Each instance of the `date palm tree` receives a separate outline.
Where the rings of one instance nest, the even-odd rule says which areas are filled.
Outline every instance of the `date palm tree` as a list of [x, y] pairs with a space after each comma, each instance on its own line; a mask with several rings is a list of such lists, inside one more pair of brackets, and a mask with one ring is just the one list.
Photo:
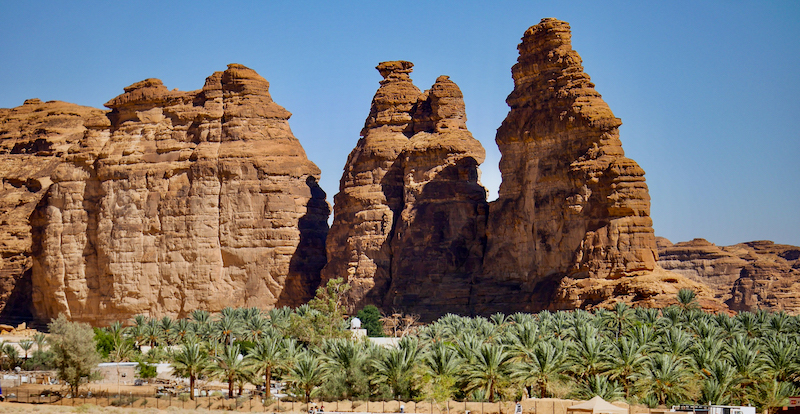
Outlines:
[[537, 344], [525, 357], [521, 362], [511, 365], [511, 376], [522, 383], [526, 386], [530, 386], [534, 385], [538, 388], [539, 398], [545, 398], [550, 396], [550, 385], [555, 382], [566, 380], [568, 378], [565, 373], [569, 367], [568, 358], [568, 352], [564, 342], [558, 339], [554, 339], [549, 341], [543, 341]]
[[736, 337], [729, 343], [727, 357], [740, 380], [738, 396], [742, 399], [745, 404], [749, 403], [757, 383], [767, 372], [768, 368], [763, 354], [761, 348], [760, 342], [756, 340], [748, 340], [747, 337], [741, 335]]
[[763, 356], [763, 360], [771, 377], [780, 382], [794, 381], [800, 377], [800, 350], [796, 342], [792, 342], [786, 336], [774, 336], [764, 340]]
[[207, 355], [203, 350], [199, 343], [192, 341], [183, 343], [172, 355], [171, 360], [171, 365], [176, 376], [184, 378], [189, 378], [190, 398], [194, 401], [194, 388], [196, 379], [206, 372], [208, 368], [209, 360]]
[[265, 387], [265, 395], [267, 399], [271, 398], [270, 384], [273, 372], [283, 361], [283, 340], [276, 336], [271, 337], [264, 337], [251, 349], [246, 358], [246, 364], [251, 367], [256, 375], [263, 375]]
[[482, 345], [479, 349], [472, 364], [467, 365], [464, 369], [464, 373], [468, 391], [479, 389], [484, 390], [490, 402], [494, 402], [498, 388], [504, 385], [510, 379], [510, 362], [512, 358], [512, 354], [502, 345], [488, 343]]
[[[242, 328], [241, 321], [237, 318], [235, 313], [232, 310], [221, 314], [221, 317], [213, 324], [213, 334], [215, 339], [227, 347], [233, 343], [233, 339], [242, 336], [241, 332]], [[225, 308], [224, 311], [232, 308]]]
[[676, 403], [688, 401], [691, 392], [690, 383], [693, 376], [682, 359], [669, 354], [658, 354], [650, 357], [645, 365], [643, 370], [635, 375], [637, 382], [643, 393], [650, 394], [657, 400], [658, 404]]
[[711, 370], [714, 365], [721, 357], [725, 355], [723, 342], [717, 338], [711, 337], [703, 337], [700, 341], [694, 344], [689, 351], [690, 365], [694, 371], [707, 376], [711, 374]]
[[[267, 319], [264, 317], [257, 308], [250, 308], [256, 310], [247, 312], [246, 313], [243, 319], [244, 331], [244, 337], [249, 340], [257, 343], [266, 335], [270, 334], [274, 330]], [[254, 311], [259, 311], [258, 314]]]
[[399, 349], [390, 349], [382, 353], [380, 357], [373, 362], [373, 366], [375, 370], [375, 380], [379, 383], [386, 384], [392, 391], [396, 398], [411, 398], [413, 391], [414, 378], [416, 373], [415, 368], [421, 356], [421, 349], [418, 341], [407, 337], [401, 340]]
[[670, 354], [676, 357], [681, 357], [687, 355], [689, 350], [694, 343], [694, 338], [690, 335], [681, 329], [673, 326], [665, 330], [660, 337], [659, 344], [660, 352]]
[[212, 323], [211, 316], [208, 311], [198, 309], [191, 312], [191, 318], [193, 327], [192, 330], [199, 339], [203, 341], [207, 341], [211, 339], [211, 335], [212, 331], [211, 327]]
[[218, 350], [216, 356], [212, 357], [207, 370], [210, 376], [217, 379], [228, 383], [228, 397], [232, 399], [234, 392], [234, 385], [238, 382], [245, 380], [251, 375], [251, 372], [243, 361], [243, 357], [240, 354], [240, 347], [235, 344], [232, 346], [225, 346], [222, 350]]
[[651, 308], [637, 307], [634, 311], [636, 320], [642, 324], [651, 328], [655, 328], [656, 324], [658, 323], [659, 317], [659, 309], [655, 308]]
[[454, 391], [453, 386], [460, 371], [463, 360], [458, 355], [452, 347], [442, 342], [434, 343], [430, 350], [423, 357], [423, 364], [426, 375], [430, 377], [433, 388], [440, 391], [446, 399], [451, 398]]
[[170, 334], [173, 339], [178, 343], [183, 343], [187, 341], [194, 335], [193, 326], [192, 322], [188, 319], [179, 319], [172, 325]]
[[756, 314], [749, 312], [740, 312], [734, 317], [748, 338], [756, 338], [761, 337], [761, 333], [763, 328], [763, 316], [760, 317]]
[[765, 412], [769, 414], [776, 414], [780, 408], [787, 406], [789, 397], [797, 394], [799, 390], [796, 386], [788, 382], [774, 381], [767, 381], [758, 387], [758, 391], [755, 398], [758, 406], [765, 408]]
[[580, 399], [589, 400], [595, 396], [599, 396], [607, 401], [617, 401], [623, 399], [623, 391], [619, 384], [615, 381], [609, 380], [608, 376], [595, 374], [588, 377], [586, 380], [579, 383], [577, 388], [573, 391], [572, 396]]
[[24, 359], [27, 360], [28, 358], [29, 352], [32, 347], [33, 347], [34, 343], [33, 341], [29, 340], [21, 340], [23, 341], [19, 341], [18, 345], [24, 352]]
[[576, 338], [571, 349], [570, 356], [570, 360], [572, 364], [571, 370], [580, 380], [586, 380], [589, 376], [605, 372], [609, 369], [609, 359], [610, 351], [609, 346], [604, 337], [600, 336], [598, 330], [590, 325], [583, 325], [576, 328], [575, 333]]
[[504, 343], [508, 345], [510, 349], [510, 351], [514, 353], [518, 359], [522, 358], [528, 352], [532, 351], [541, 339], [541, 335], [539, 327], [532, 321], [526, 321], [521, 323], [517, 323], [511, 326], [508, 331], [508, 334]]
[[159, 321], [155, 319], [148, 319], [145, 325], [144, 331], [144, 345], [147, 345], [151, 347], [156, 347], [160, 345], [164, 342], [163, 332], [160, 325]]
[[678, 291], [677, 296], [679, 306], [682, 310], [686, 311], [699, 308], [696, 293], [693, 289], [683, 288]]
[[303, 392], [305, 402], [308, 403], [314, 390], [325, 380], [327, 373], [322, 362], [317, 357], [310, 353], [303, 351], [287, 369], [285, 378], [290, 386]]
[[173, 345], [175, 337], [173, 336], [174, 332], [175, 320], [168, 316], [163, 316], [159, 323], [161, 337], [164, 344], [169, 345]]
[[610, 379], [619, 381], [623, 389], [625, 398], [629, 399], [631, 395], [634, 374], [640, 371], [648, 358], [644, 355], [645, 347], [633, 339], [626, 337], [622, 337], [612, 343], [610, 358]]
[[707, 372], [706, 377], [702, 382], [701, 395], [701, 401], [705, 403], [719, 405], [726, 405], [730, 404], [732, 399], [734, 388], [738, 383], [738, 379], [735, 371], [731, 365], [725, 360], [716, 360]]
[[604, 323], [610, 327], [615, 333], [615, 337], [619, 338], [626, 329], [630, 325], [631, 321], [635, 314], [634, 310], [629, 307], [625, 302], [617, 302], [612, 309], [611, 312], [604, 313], [602, 318]]

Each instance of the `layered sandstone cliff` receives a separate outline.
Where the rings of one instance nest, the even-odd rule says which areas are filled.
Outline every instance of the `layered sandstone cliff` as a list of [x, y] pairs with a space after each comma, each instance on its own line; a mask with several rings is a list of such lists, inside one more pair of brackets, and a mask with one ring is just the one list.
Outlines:
[[348, 158], [335, 200], [334, 219], [327, 241], [329, 261], [323, 272], [323, 280], [345, 277], [353, 288], [348, 299], [349, 306], [354, 309], [367, 303], [410, 309], [431, 315], [468, 309], [470, 276], [480, 266], [483, 249], [483, 230], [486, 211], [486, 190], [478, 183], [478, 166], [486, 156], [482, 146], [467, 130], [463, 97], [459, 88], [445, 76], [439, 77], [431, 89], [423, 93], [414, 86], [409, 76], [413, 65], [405, 60], [380, 63], [377, 68], [384, 78], [375, 96], [360, 139]]
[[403, 176], [403, 208], [398, 219], [391, 242], [392, 260], [392, 281], [383, 307], [393, 309], [413, 309], [426, 321], [448, 313], [470, 314], [474, 272], [481, 268], [485, 244], [485, 224], [488, 208], [485, 189], [480, 185], [478, 167], [485, 159], [485, 150], [467, 129], [464, 103], [460, 89], [447, 76], [440, 76], [431, 89], [421, 96], [414, 114], [413, 134], [395, 163]]
[[472, 315], [610, 306], [617, 300], [651, 307], [672, 304], [679, 289], [693, 288], [705, 310], [753, 310], [761, 308], [800, 313], [800, 248], [758, 241], [720, 248], [701, 239], [675, 244], [653, 237], [649, 197], [643, 169], [625, 156], [619, 136], [620, 123], [595, 89], [572, 46], [569, 24], [548, 18], [525, 31], [513, 71], [514, 89], [507, 99], [511, 111], [497, 132], [502, 180], [498, 200], [488, 204], [477, 169], [486, 154], [467, 129], [463, 93], [447, 76], [439, 77], [429, 90], [421, 92], [410, 79], [413, 64], [403, 61], [382, 62], [377, 68], [383, 77], [358, 142], [346, 161], [335, 203], [334, 223], [328, 233], [328, 205], [317, 183], [320, 174], [288, 127], [289, 112], [271, 100], [268, 82], [249, 68], [235, 64], [209, 77], [201, 91], [169, 91], [157, 78], [137, 82], [106, 104], [110, 112], [61, 102], [26, 101], [22, 107], [0, 110], [0, 260], [0, 319], [14, 323], [34, 317], [45, 320], [60, 313], [98, 325], [139, 314], [184, 316], [195, 309], [219, 310], [226, 306], [296, 306], [308, 300], [319, 283], [342, 276], [352, 285], [346, 304], [353, 311], [370, 302], [388, 311], [409, 311], [428, 321], [449, 312]]
[[125, 93], [105, 104], [112, 110], [105, 116], [84, 117], [67, 150], [60, 152], [57, 164], [41, 175], [52, 182], [29, 215], [19, 221], [33, 236], [27, 255], [32, 256], [32, 300], [35, 316], [44, 320], [63, 312], [73, 319], [102, 323], [126, 319], [135, 314], [184, 316], [193, 309], [219, 310], [226, 306], [253, 306], [298, 305], [309, 299], [319, 282], [319, 272], [325, 262], [324, 241], [327, 231], [328, 204], [317, 182], [320, 172], [307, 156], [287, 125], [290, 113], [270, 99], [268, 81], [243, 65], [231, 64], [226, 71], [211, 75], [202, 90], [190, 92], [170, 91], [158, 79], [148, 79], [125, 88]]
[[525, 280], [540, 278], [550, 274], [605, 278], [654, 269], [657, 255], [651, 220], [649, 216], [650, 200], [642, 169], [632, 160], [624, 156], [618, 130], [622, 122], [615, 117], [583, 71], [580, 57], [571, 47], [571, 34], [567, 23], [551, 19], [546, 19], [527, 31], [519, 47], [519, 61], [512, 69], [516, 88], [506, 100], [512, 109], [498, 131], [496, 140], [502, 154], [500, 166], [503, 179], [497, 202], [492, 204], [489, 228], [489, 247], [486, 260], [501, 268], [494, 274], [501, 278]]
[[688, 278], [657, 268], [656, 243], [649, 214], [650, 200], [642, 169], [624, 154], [618, 133], [620, 124], [583, 71], [579, 55], [571, 48], [569, 24], [553, 19], [546, 19], [526, 32], [519, 47], [519, 62], [511, 69], [516, 87], [507, 100], [511, 110], [495, 138], [502, 154], [500, 198], [488, 205], [477, 177], [477, 166], [483, 159], [483, 150], [467, 131], [460, 90], [445, 78], [440, 78], [431, 90], [421, 95], [409, 80], [410, 62], [385, 62], [377, 67], [384, 77], [359, 142], [349, 157], [335, 201], [334, 220], [327, 244], [329, 262], [322, 278], [345, 277], [354, 287], [350, 307], [373, 303], [418, 314], [425, 320], [449, 312], [476, 314], [602, 306], [615, 299], [653, 305], [670, 303], [680, 288], [693, 288], [708, 308], [720, 308], [708, 289]]
[[[511, 109], [498, 131], [496, 140], [502, 155], [500, 166], [502, 177], [498, 200], [491, 204], [487, 229], [488, 244], [484, 263], [483, 282], [501, 287], [481, 294], [480, 307], [488, 310], [505, 308], [529, 310], [593, 305], [604, 300], [604, 295], [576, 294], [580, 285], [591, 286], [605, 281], [646, 274], [656, 269], [656, 245], [649, 213], [650, 199], [642, 170], [635, 161], [625, 157], [619, 137], [620, 120], [614, 116], [583, 70], [580, 57], [572, 48], [570, 28], [567, 22], [544, 18], [541, 23], [527, 30], [518, 48], [521, 55], [512, 70], [515, 86], [507, 101]], [[589, 279], [576, 284], [576, 280]]]
[[702, 239], [673, 244], [668, 240], [659, 237], [659, 266], [687, 277], [710, 288], [717, 299], [737, 311], [752, 311], [758, 309], [764, 309], [778, 311], [782, 310], [795, 314], [800, 313], [800, 298], [797, 293], [800, 292], [800, 247], [778, 244], [768, 241], [757, 241], [721, 247]]
[[74, 146], [84, 138], [90, 127], [108, 127], [109, 123], [103, 110], [57, 101], [42, 102], [38, 99], [29, 99], [20, 107], [0, 110], [0, 168], [3, 186], [0, 193], [0, 276], [0, 318], [11, 324], [32, 319], [31, 298], [31, 275], [33, 263], [31, 253], [35, 247], [29, 219], [46, 196], [52, 183], [52, 176], [66, 161], [66, 157]]

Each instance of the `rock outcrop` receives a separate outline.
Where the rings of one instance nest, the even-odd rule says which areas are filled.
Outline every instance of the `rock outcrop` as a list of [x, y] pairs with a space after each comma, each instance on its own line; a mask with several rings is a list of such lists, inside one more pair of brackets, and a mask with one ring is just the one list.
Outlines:
[[511, 69], [516, 87], [507, 100], [512, 109], [498, 131], [496, 140], [502, 154], [500, 166], [503, 179], [497, 200], [491, 207], [489, 231], [489, 247], [486, 260], [499, 270], [496, 275], [503, 279], [531, 280], [554, 274], [602, 278], [617, 277], [639, 271], [653, 271], [656, 260], [656, 245], [649, 214], [650, 200], [642, 169], [632, 160], [625, 157], [619, 137], [620, 120], [615, 117], [583, 71], [580, 57], [571, 47], [571, 34], [567, 23], [551, 19], [547, 19], [527, 31], [520, 46], [519, 62]]
[[0, 194], [0, 278], [0, 319], [13, 324], [32, 319], [31, 298], [31, 284], [33, 239], [29, 218], [48, 193], [55, 171], [64, 164], [71, 148], [81, 141], [92, 126], [108, 126], [109, 122], [103, 110], [57, 101], [42, 102], [38, 99], [29, 99], [20, 107], [0, 110], [0, 168], [3, 186]]
[[800, 290], [800, 247], [787, 245], [776, 244], [770, 241], [757, 241], [720, 247], [703, 239], [695, 239], [691, 241], [673, 244], [667, 239], [659, 238], [659, 265], [665, 269], [685, 276], [710, 288], [715, 298], [735, 311], [753, 311], [759, 309], [778, 311], [782, 310], [795, 314], [800, 313], [800, 299], [797, 294]]
[[45, 319], [64, 313], [73, 319], [99, 324], [126, 319], [135, 314], [184, 316], [195, 309], [219, 310], [227, 306], [296, 306], [308, 300], [319, 282], [319, 271], [325, 263], [324, 242], [327, 232], [328, 205], [317, 183], [320, 174], [288, 127], [290, 113], [270, 99], [268, 82], [252, 70], [234, 63], [226, 71], [211, 75], [202, 90], [190, 92], [170, 91], [158, 79], [148, 79], [125, 88], [125, 93], [108, 102], [109, 114], [96, 110], [80, 118], [67, 150], [61, 150], [55, 164], [45, 171], [25, 175], [51, 181], [32, 213], [18, 222], [32, 235], [28, 255], [32, 256], [32, 302], [36, 318]]
[[[520, 58], [511, 70], [516, 87], [506, 100], [512, 109], [498, 131], [496, 140], [502, 155], [500, 166], [502, 177], [498, 200], [491, 203], [487, 231], [488, 244], [484, 264], [484, 282], [502, 287], [483, 292], [479, 301], [485, 310], [504, 309], [532, 310], [561, 306], [550, 302], [558, 290], [564, 279], [612, 280], [652, 272], [656, 267], [656, 246], [649, 212], [650, 200], [642, 169], [632, 160], [624, 156], [619, 136], [620, 120], [614, 116], [583, 70], [580, 57], [572, 48], [570, 28], [567, 22], [544, 18], [541, 23], [527, 30], [519, 46]], [[593, 305], [588, 301], [579, 306]]]
[[440, 76], [429, 91], [421, 96], [414, 113], [413, 134], [395, 163], [403, 176], [403, 208], [399, 216], [391, 242], [392, 260], [392, 281], [383, 307], [394, 309], [413, 309], [425, 320], [431, 320], [447, 313], [470, 314], [474, 272], [481, 268], [485, 244], [485, 225], [488, 208], [485, 189], [480, 185], [478, 167], [485, 159], [485, 150], [467, 129], [465, 110], [461, 91], [447, 76]]
[[356, 147], [349, 155], [335, 200], [334, 219], [327, 241], [329, 261], [323, 272], [323, 281], [342, 276], [353, 286], [347, 304], [353, 309], [368, 303], [415, 310], [431, 315], [467, 309], [471, 274], [481, 266], [487, 193], [478, 180], [478, 166], [486, 156], [482, 146], [467, 130], [463, 97], [459, 88], [445, 76], [440, 76], [430, 90], [421, 93], [408, 76], [414, 65], [404, 60], [380, 63], [377, 68], [383, 77]]
[[719, 247], [700, 239], [678, 244], [654, 237], [644, 170], [624, 154], [619, 135], [620, 123], [595, 89], [572, 46], [569, 24], [546, 18], [525, 32], [512, 73], [515, 90], [506, 98], [511, 110], [497, 132], [502, 180], [498, 200], [488, 203], [477, 170], [486, 153], [468, 130], [462, 92], [447, 76], [440, 76], [429, 90], [421, 92], [410, 79], [413, 63], [402, 61], [383, 62], [376, 67], [382, 76], [358, 143], [348, 157], [336, 196], [333, 226], [328, 230], [329, 206], [318, 184], [320, 174], [288, 127], [289, 112], [271, 100], [268, 81], [238, 63], [208, 77], [201, 91], [168, 90], [157, 78], [134, 83], [106, 104], [110, 112], [56, 101], [28, 100], [22, 107], [0, 110], [0, 321], [14, 324], [34, 318], [44, 321], [63, 312], [72, 319], [100, 325], [142, 314], [183, 317], [196, 308], [217, 311], [227, 306], [296, 306], [308, 301], [319, 284], [343, 276], [352, 286], [345, 303], [351, 311], [371, 303], [390, 311], [414, 312], [425, 322], [449, 312], [476, 315], [611, 306], [616, 300], [647, 306], [673, 305], [679, 288], [695, 289], [702, 308], [714, 311], [769, 309], [800, 313], [800, 248], [763, 241]]

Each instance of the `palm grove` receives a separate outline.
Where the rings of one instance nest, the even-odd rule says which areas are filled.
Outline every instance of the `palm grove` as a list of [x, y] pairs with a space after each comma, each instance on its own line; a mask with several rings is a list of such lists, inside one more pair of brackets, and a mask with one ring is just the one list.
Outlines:
[[[585, 399], [598, 395], [607, 400], [623, 400], [652, 407], [683, 403], [705, 403], [729, 405], [754, 405], [762, 409], [783, 406], [800, 384], [800, 318], [781, 312], [742, 312], [734, 316], [706, 313], [697, 308], [693, 291], [681, 290], [677, 305], [660, 309], [631, 307], [619, 301], [612, 309], [561, 311], [470, 318], [449, 314], [403, 337], [396, 349], [378, 346], [369, 341], [352, 339], [340, 300], [348, 285], [338, 279], [319, 289], [315, 298], [297, 309], [279, 308], [265, 313], [256, 308], [226, 309], [216, 316], [198, 309], [185, 319], [135, 317], [128, 328], [119, 323], [95, 331], [95, 343], [106, 361], [140, 361], [140, 366], [159, 361], [170, 361], [176, 376], [188, 379], [192, 397], [197, 379], [214, 379], [228, 383], [228, 397], [240, 394], [246, 384], [264, 385], [275, 379], [287, 384], [289, 395], [298, 400], [422, 400], [442, 402], [450, 399], [472, 401], [516, 400], [527, 397], [563, 397]], [[152, 347], [145, 353], [140, 352], [143, 346]]]

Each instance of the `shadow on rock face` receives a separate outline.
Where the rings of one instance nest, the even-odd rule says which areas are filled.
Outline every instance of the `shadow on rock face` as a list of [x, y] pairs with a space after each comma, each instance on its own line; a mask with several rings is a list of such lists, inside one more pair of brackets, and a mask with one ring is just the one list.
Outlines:
[[298, 228], [300, 232], [300, 239], [296, 250], [290, 262], [289, 271], [285, 286], [278, 299], [276, 307], [288, 306], [295, 307], [300, 305], [311, 299], [320, 283], [320, 274], [327, 261], [325, 250], [325, 242], [329, 228], [327, 221], [330, 214], [330, 207], [326, 200], [326, 194], [313, 176], [308, 176], [306, 182], [312, 195], [306, 206], [306, 214], [298, 220]]

